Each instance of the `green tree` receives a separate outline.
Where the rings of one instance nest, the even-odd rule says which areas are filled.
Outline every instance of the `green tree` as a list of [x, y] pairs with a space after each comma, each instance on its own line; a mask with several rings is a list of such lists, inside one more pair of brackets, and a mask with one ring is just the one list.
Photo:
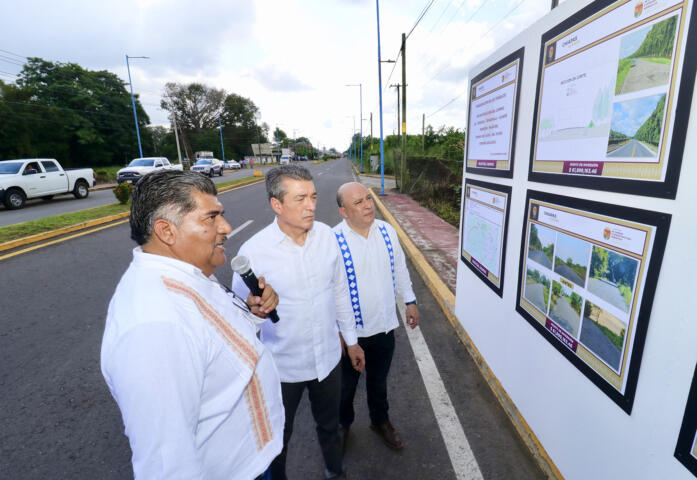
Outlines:
[[[74, 63], [56, 63], [37, 58], [29, 58], [17, 78], [16, 86], [1, 85], [3, 106], [0, 110], [0, 118], [4, 127], [0, 136], [0, 155], [5, 158], [28, 156], [37, 157], [54, 157], [66, 166], [97, 166], [121, 164], [138, 155], [137, 142], [130, 96], [123, 81], [114, 74], [106, 71], [89, 71]], [[150, 121], [137, 98], [136, 107], [144, 151], [152, 150], [152, 140], [146, 127]]]
[[638, 50], [631, 55], [630, 58], [645, 57], [652, 57], [671, 58], [676, 31], [677, 23], [677, 14], [652, 26], [651, 29], [644, 39]]
[[665, 106], [665, 101], [666, 95], [663, 93], [654, 110], [647, 120], [641, 125], [634, 135], [634, 139], [646, 142], [656, 146], [658, 145], [661, 137], [661, 129], [663, 121], [663, 117]]
[[591, 276], [595, 278], [599, 278], [601, 279], [605, 277], [608, 266], [609, 253], [607, 250], [594, 246], [593, 247], [593, 251], [591, 257], [590, 270], [591, 268]]

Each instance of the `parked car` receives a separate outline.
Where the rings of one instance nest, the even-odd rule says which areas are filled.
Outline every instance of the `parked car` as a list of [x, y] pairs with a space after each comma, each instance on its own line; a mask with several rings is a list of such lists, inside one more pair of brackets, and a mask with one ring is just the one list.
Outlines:
[[280, 162], [279, 162], [281, 165], [290, 163], [290, 156], [288, 155], [282, 155], [280, 158]]
[[91, 168], [72, 169], [63, 169], [57, 160], [41, 158], [42, 159], [24, 159], [0, 161], [0, 199], [8, 209], [18, 209], [23, 208], [27, 199], [40, 198], [47, 201], [60, 194], [71, 193], [78, 199], [86, 198], [89, 194], [89, 187], [94, 186], [96, 182], [94, 172]]
[[214, 158], [199, 158], [196, 162], [191, 168], [191, 172], [192, 171], [198, 172], [212, 177], [216, 174], [222, 177], [224, 166], [221, 160]]
[[166, 157], [145, 157], [143, 158], [137, 158], [132, 160], [127, 167], [120, 169], [117, 173], [117, 181], [119, 184], [125, 182], [136, 184], [145, 174], [159, 170], [170, 170], [168, 169], [182, 170], [183, 168], [182, 164], [171, 164]]
[[240, 169], [241, 167], [240, 163], [234, 160], [229, 160], [225, 162], [225, 168], [228, 169], [234, 170], [236, 169]]

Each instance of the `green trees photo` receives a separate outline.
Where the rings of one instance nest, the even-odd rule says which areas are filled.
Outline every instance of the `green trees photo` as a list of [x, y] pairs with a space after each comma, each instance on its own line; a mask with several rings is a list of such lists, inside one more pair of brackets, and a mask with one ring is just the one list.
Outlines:
[[649, 143], [655, 146], [658, 146], [661, 136], [661, 129], [663, 122], [666, 95], [663, 93], [654, 110], [647, 120], [641, 125], [634, 135], [634, 139]]
[[675, 37], [677, 24], [677, 14], [667, 19], [654, 25], [653, 26], [639, 47], [629, 58], [649, 57], [668, 58], [672, 58], [673, 45]]

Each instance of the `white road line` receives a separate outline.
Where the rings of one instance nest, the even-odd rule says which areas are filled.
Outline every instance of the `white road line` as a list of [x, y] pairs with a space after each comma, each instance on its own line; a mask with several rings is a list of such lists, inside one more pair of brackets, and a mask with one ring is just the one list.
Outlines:
[[458, 480], [483, 480], [483, 477], [443, 382], [419, 327], [413, 330], [406, 325], [405, 305], [399, 298], [399, 313], [403, 323], [425, 386], [454, 470]]
[[232, 231], [227, 237], [228, 240], [236, 234], [245, 228], [252, 223], [254, 221], [250, 219]]

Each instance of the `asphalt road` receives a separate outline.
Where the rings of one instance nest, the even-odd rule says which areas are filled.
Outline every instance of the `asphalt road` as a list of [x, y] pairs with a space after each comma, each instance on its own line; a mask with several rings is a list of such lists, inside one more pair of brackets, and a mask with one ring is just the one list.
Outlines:
[[669, 79], [671, 64], [662, 64], [641, 59], [636, 59], [635, 66], [631, 67], [625, 78], [619, 94], [624, 94], [653, 87], [666, 84], [668, 83]]
[[584, 279], [579, 276], [576, 272], [566, 265], [562, 264], [555, 267], [554, 271], [561, 276], [584, 288]]
[[581, 329], [580, 341], [588, 348], [616, 370], [619, 368], [620, 356], [620, 350], [603, 332], [593, 321], [584, 316], [582, 331]]
[[546, 313], [547, 310], [545, 306], [544, 291], [544, 286], [540, 284], [526, 284], [525, 289], [525, 295], [527, 299], [541, 310], [541, 311]]
[[546, 255], [542, 251], [529, 249], [528, 253], [528, 257], [536, 262], [541, 265], [549, 269], [552, 269], [552, 263]]
[[624, 312], [628, 312], [629, 307], [617, 286], [610, 282], [594, 278], [589, 278], [588, 286], [588, 290], [594, 294], [607, 301]]
[[655, 153], [640, 141], [631, 139], [628, 143], [617, 149], [607, 154], [608, 157], [655, 157], [657, 153]]
[[561, 326], [568, 333], [575, 338], [577, 337], [579, 328], [580, 321], [579, 314], [570, 306], [568, 301], [564, 297], [560, 296], [555, 305], [551, 309], [549, 316]]
[[[89, 478], [110, 479], [131, 478], [130, 450], [118, 408], [109, 393], [100, 372], [99, 353], [108, 301], [130, 260], [133, 246], [126, 223], [0, 261], [4, 280], [0, 332], [0, 478], [43, 479]], [[421, 329], [485, 479], [540, 479], [544, 478], [418, 274], [411, 273], [422, 316]], [[369, 428], [362, 381], [357, 396], [357, 418], [345, 460], [353, 479], [456, 479], [455, 474], [404, 329], [396, 330], [397, 345], [390, 381], [391, 417], [407, 444], [402, 452], [390, 451]], [[232, 228], [253, 221], [227, 242], [228, 258], [238, 251], [241, 243], [274, 219], [261, 183], [219, 195]], [[307, 400], [301, 401], [288, 461], [288, 474], [291, 479], [321, 478], [323, 468]], [[352, 178], [347, 164], [337, 161], [311, 167], [319, 194], [317, 219], [333, 226], [340, 219], [333, 199], [338, 185]], [[232, 273], [228, 263], [215, 272], [220, 280], [229, 284]]]
[[[114, 203], [117, 201], [112, 191], [109, 189], [103, 190], [91, 191], [87, 198], [78, 200], [71, 194], [58, 196], [47, 202], [40, 199], [27, 200], [25, 207], [19, 210], [9, 210], [0, 202], [0, 227], [61, 214]], [[215, 183], [245, 177], [252, 175], [252, 171], [248, 168], [234, 171], [226, 171], [222, 177], [216, 176], [212, 178]]]

